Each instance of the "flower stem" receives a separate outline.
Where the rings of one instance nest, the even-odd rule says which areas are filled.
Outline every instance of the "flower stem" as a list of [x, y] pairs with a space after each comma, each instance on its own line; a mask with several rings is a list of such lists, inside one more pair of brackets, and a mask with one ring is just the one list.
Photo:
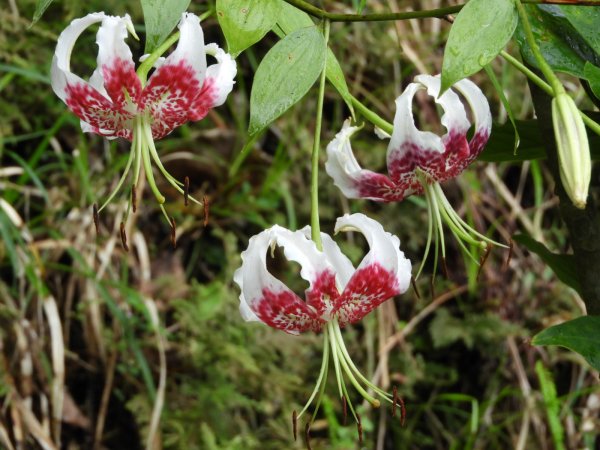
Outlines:
[[[325, 59], [320, 78], [316, 117], [315, 131], [311, 161], [311, 237], [320, 251], [322, 251], [322, 244], [320, 232], [319, 211], [319, 202], [318, 195], [319, 185], [318, 180], [320, 140], [322, 119], [324, 96], [326, 76], [326, 59]], [[325, 19], [324, 26], [324, 35], [325, 45], [322, 51], [326, 51], [329, 37], [330, 25], [329, 21]]]
[[536, 60], [539, 68], [552, 88], [554, 96], [565, 92], [563, 87], [560, 81], [554, 73], [552, 69], [543, 56], [536, 41], [525, 9], [520, 0], [515, 0], [516, 7], [520, 18], [527, 42]]
[[357, 99], [353, 96], [351, 96], [352, 103], [355, 108], [363, 115], [363, 117], [374, 125], [391, 135], [393, 131], [393, 125], [371, 110]]

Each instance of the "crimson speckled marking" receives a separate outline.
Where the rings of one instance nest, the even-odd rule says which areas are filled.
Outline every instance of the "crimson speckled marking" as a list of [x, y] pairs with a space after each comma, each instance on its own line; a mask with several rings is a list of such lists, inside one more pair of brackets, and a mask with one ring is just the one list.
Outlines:
[[361, 175], [356, 181], [355, 188], [361, 197], [384, 202], [400, 201], [412, 194], [423, 194], [423, 187], [417, 177], [416, 168], [427, 174], [430, 182], [442, 182], [458, 176], [467, 166], [475, 160], [487, 142], [490, 134], [486, 129], [475, 134], [468, 144], [464, 134], [451, 132], [445, 137], [444, 142], [445, 152], [441, 153], [435, 150], [421, 147], [411, 142], [404, 142], [401, 149], [390, 152], [387, 164], [390, 177], [372, 172]]
[[215, 88], [216, 80], [208, 77], [200, 88], [194, 69], [184, 61], [161, 66], [150, 78], [147, 86], [143, 90], [133, 64], [123, 59], [115, 58], [108, 64], [103, 65], [102, 72], [105, 87], [110, 99], [107, 98], [91, 86], [81, 83], [66, 85], [66, 102], [70, 109], [81, 119], [89, 124], [97, 134], [120, 136], [132, 140], [132, 120], [137, 115], [149, 113], [153, 138], [160, 139], [177, 127], [191, 120], [198, 120], [204, 117], [213, 106], [216, 96]]
[[315, 332], [321, 330], [324, 324], [337, 315], [341, 327], [349, 323], [353, 323], [361, 319], [372, 310], [388, 299], [400, 293], [398, 282], [396, 274], [386, 269], [378, 263], [373, 263], [356, 271], [341, 294], [335, 286], [335, 274], [330, 270], [319, 273], [311, 283], [311, 287], [306, 293], [306, 302], [302, 301], [296, 294], [289, 290], [273, 291], [267, 288], [262, 289], [262, 297], [256, 299], [251, 302], [252, 309], [261, 321], [270, 326], [292, 334], [311, 330]]

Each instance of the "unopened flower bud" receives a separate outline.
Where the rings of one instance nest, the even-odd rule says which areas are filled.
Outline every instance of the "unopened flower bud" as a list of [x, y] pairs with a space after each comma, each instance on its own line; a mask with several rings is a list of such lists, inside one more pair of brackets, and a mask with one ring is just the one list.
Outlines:
[[552, 114], [554, 133], [558, 151], [560, 175], [563, 186], [567, 194], [575, 206], [581, 209], [585, 209], [591, 175], [591, 160], [588, 139], [584, 124], [578, 109], [572, 98], [563, 92], [557, 95], [552, 101]]

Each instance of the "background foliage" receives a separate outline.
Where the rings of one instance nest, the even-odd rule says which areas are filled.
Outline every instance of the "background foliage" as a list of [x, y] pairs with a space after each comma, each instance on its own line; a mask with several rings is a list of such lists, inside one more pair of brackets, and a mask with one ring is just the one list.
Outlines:
[[[232, 276], [249, 237], [276, 222], [292, 229], [308, 224], [310, 154], [316, 97], [312, 91], [247, 145], [248, 156], [233, 176], [230, 169], [248, 138], [250, 88], [259, 63], [279, 40], [274, 32], [239, 55], [237, 84], [226, 105], [211, 112], [207, 120], [182, 127], [157, 145], [169, 170], [178, 177], [190, 176], [194, 195], [211, 197], [211, 216], [205, 227], [201, 209], [188, 206], [164, 185], [178, 228], [177, 250], [170, 249], [169, 230], [151, 200], [134, 215], [130, 254], [121, 249], [117, 230], [126, 203], [114, 203], [102, 217], [101, 234], [96, 238], [90, 205], [110, 192], [126, 160], [128, 144], [81, 133], [78, 121], [50, 91], [48, 71], [58, 33], [73, 19], [99, 9], [114, 15], [129, 13], [136, 24], [143, 24], [142, 7], [136, 2], [65, 0], [51, 4], [40, 21], [30, 27], [36, 2], [25, 0], [0, 10], [0, 307], [2, 359], [0, 366], [0, 444], [21, 443], [26, 449], [61, 444], [65, 448], [142, 448], [153, 428], [152, 413], [165, 395], [155, 448], [245, 449], [303, 448], [304, 442], [292, 442], [290, 414], [309, 396], [320, 361], [320, 336], [291, 337], [259, 325], [242, 323]], [[529, 338], [545, 327], [582, 315], [582, 301], [524, 244], [516, 246], [511, 260], [496, 250], [477, 279], [477, 266], [464, 265], [458, 248], [450, 248], [450, 277], [431, 288], [425, 276], [419, 283], [420, 298], [412, 291], [388, 303], [345, 334], [355, 361], [387, 389], [396, 384], [408, 410], [404, 428], [385, 410], [362, 409], [366, 448], [527, 448], [593, 448], [598, 446], [600, 399], [597, 374], [579, 356], [556, 347], [532, 347]], [[346, 76], [349, 91], [389, 120], [394, 116], [393, 100], [416, 73], [439, 73], [450, 24], [436, 18], [401, 22], [332, 24], [330, 44]], [[478, 164], [445, 189], [450, 200], [471, 223], [482, 229], [493, 227], [506, 242], [519, 231], [562, 253], [569, 247], [556, 210], [551, 178], [543, 159], [516, 164], [509, 162]], [[341, 212], [365, 212], [401, 238], [403, 250], [415, 261], [423, 254], [425, 210], [420, 199], [387, 205], [345, 200], [323, 172], [320, 187], [322, 229], [329, 233]], [[324, 411], [313, 427], [312, 448], [356, 448], [356, 428], [342, 426], [340, 402], [334, 396], [325, 398]], [[491, 65], [518, 121], [532, 119], [532, 104], [525, 78], [501, 60]], [[328, 87], [323, 126], [323, 143], [332, 138], [350, 112], [340, 95]], [[373, 168], [384, 167], [385, 146], [366, 127], [354, 143], [362, 163]], [[75, 50], [74, 71], [89, 74], [95, 65], [94, 33], [87, 32]], [[428, 9], [448, 4], [439, 0], [412, 2], [369, 0], [369, 11], [380, 12], [405, 8]], [[474, 77], [491, 101], [495, 122], [504, 123], [508, 116], [488, 78], [482, 72]], [[304, 289], [295, 268], [276, 256], [271, 269], [299, 292]], [[423, 97], [417, 97], [415, 110], [423, 126], [439, 129], [433, 104]], [[226, 42], [214, 14], [202, 23], [207, 42]], [[345, 252], [359, 261], [366, 244], [355, 236], [339, 241]], [[327, 0], [322, 3], [330, 11], [354, 12], [361, 2]], [[220, 10], [217, 3], [192, 1], [189, 8], [196, 13]], [[512, 133], [482, 154], [484, 160], [494, 149], [512, 150]], [[524, 142], [541, 142], [540, 134], [525, 126], [521, 135]], [[141, 55], [146, 44], [128, 40], [134, 54]], [[571, 84], [572, 94], [586, 106], [583, 92]], [[57, 398], [63, 397], [65, 406], [56, 410]]]

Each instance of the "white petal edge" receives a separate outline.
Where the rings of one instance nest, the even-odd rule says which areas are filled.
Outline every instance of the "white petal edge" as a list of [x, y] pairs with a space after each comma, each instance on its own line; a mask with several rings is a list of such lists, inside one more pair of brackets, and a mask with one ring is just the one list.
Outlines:
[[395, 274], [400, 292], [400, 294], [405, 292], [408, 288], [410, 284], [412, 267], [411, 263], [400, 249], [400, 241], [398, 237], [384, 230], [381, 224], [361, 213], [356, 213], [351, 215], [347, 214], [337, 220], [335, 227], [335, 232], [346, 231], [357, 231], [363, 234], [368, 243], [370, 249], [356, 269], [357, 271], [364, 267], [377, 263], [389, 271]]
[[395, 100], [396, 106], [396, 113], [394, 118], [392, 135], [388, 147], [387, 155], [388, 167], [390, 167], [391, 163], [402, 158], [406, 151], [403, 145], [408, 144], [413, 145], [420, 149], [443, 153], [445, 148], [441, 138], [437, 135], [428, 131], [422, 131], [416, 128], [412, 111], [412, 105], [414, 96], [416, 92], [424, 87], [421, 83], [411, 83], [406, 88], [402, 94]]
[[327, 156], [327, 160], [325, 166], [326, 171], [333, 180], [335, 184], [347, 198], [359, 198], [360, 194], [357, 188], [357, 183], [359, 176], [363, 171], [356, 159], [353, 153], [350, 140], [352, 136], [360, 127], [350, 126], [350, 119], [344, 121], [342, 129], [328, 145], [326, 150]]
[[276, 225], [251, 238], [247, 249], [241, 254], [242, 266], [234, 272], [234, 281], [240, 288], [240, 312], [245, 321], [256, 321], [260, 320], [251, 308], [252, 302], [263, 296], [263, 289], [267, 288], [273, 292], [291, 291], [285, 284], [268, 272], [266, 264], [266, 251], [276, 245], [282, 247], [285, 257], [290, 261], [297, 262], [301, 267], [300, 276], [311, 284], [316, 279], [316, 274], [328, 269], [334, 269], [317, 249], [315, 243], [309, 239], [300, 231], [293, 232], [280, 226]]
[[[337, 286], [341, 293], [352, 276], [355, 270], [353, 265], [347, 256], [342, 253], [338, 245], [328, 234], [320, 233], [323, 249], [323, 254], [333, 268], [336, 274]], [[307, 226], [300, 230], [306, 237], [307, 239], [311, 239], [311, 227]]]
[[464, 79], [453, 85], [453, 88], [460, 92], [464, 97], [470, 107], [475, 125], [475, 133], [486, 132], [489, 136], [492, 126], [492, 117], [488, 101], [479, 87], [469, 79]]
[[449, 89], [441, 96], [438, 98], [441, 86], [441, 79], [439, 75], [435, 76], [427, 75], [420, 75], [415, 77], [415, 81], [421, 84], [427, 89], [427, 93], [433, 98], [435, 102], [442, 106], [444, 113], [440, 120], [441, 124], [445, 127], [447, 131], [446, 136], [450, 133], [466, 134], [470, 127], [470, 123], [467, 117], [464, 106], [456, 93]]
[[[205, 78], [207, 65], [206, 58], [203, 33], [198, 16], [192, 13], [184, 12], [178, 25], [180, 36], [177, 46], [173, 52], [169, 55], [161, 66], [176, 65], [182, 61], [191, 67], [198, 82], [198, 86], [202, 86]], [[153, 75], [159, 72], [157, 69], [148, 81], [149, 85]]]
[[133, 24], [129, 15], [127, 14], [123, 17], [111, 16], [107, 16], [103, 19], [102, 24], [98, 31], [96, 41], [99, 49], [97, 59], [98, 70], [102, 68], [105, 64], [110, 63], [116, 57], [122, 60], [129, 62], [134, 65], [132, 52], [124, 40], [128, 37], [128, 30], [133, 28]]
[[85, 81], [70, 71], [70, 60], [72, 51], [76, 41], [83, 32], [91, 25], [102, 21], [107, 16], [102, 12], [97, 13], [92, 13], [82, 18], [75, 19], [63, 31], [58, 38], [55, 53], [52, 61], [51, 72], [51, 83], [53, 90], [60, 99], [65, 101], [66, 97], [66, 88], [67, 84], [86, 83]]
[[206, 73], [206, 79], [214, 79], [213, 90], [213, 96], [212, 107], [216, 107], [222, 105], [233, 88], [235, 82], [234, 80], [237, 73], [237, 68], [235, 60], [229, 54], [225, 52], [214, 42], [205, 46], [205, 53], [212, 56], [217, 59], [217, 63], [208, 66]]

